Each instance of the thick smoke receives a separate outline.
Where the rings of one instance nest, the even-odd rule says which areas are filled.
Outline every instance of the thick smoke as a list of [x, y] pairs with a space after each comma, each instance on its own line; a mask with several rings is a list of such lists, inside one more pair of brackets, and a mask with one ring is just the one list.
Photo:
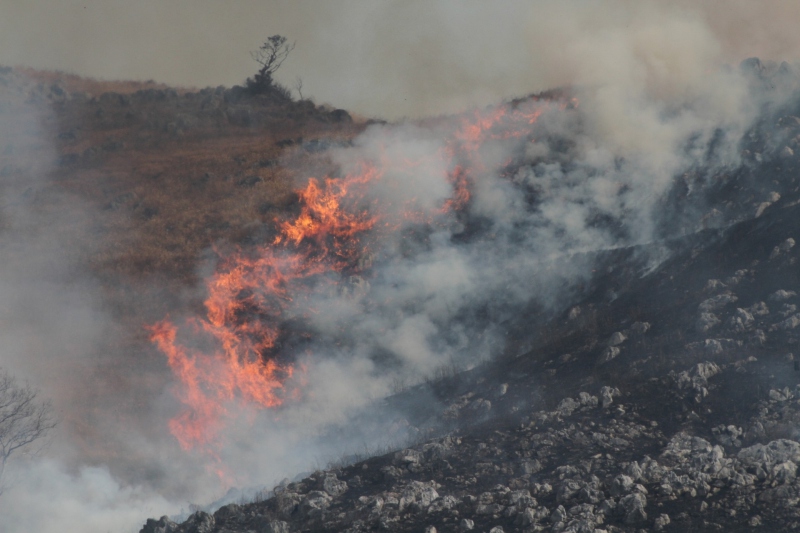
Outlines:
[[[703, 191], [695, 191], [695, 216], [673, 226], [667, 199], [679, 176], [702, 167], [709, 175], [741, 167], [740, 142], [765, 103], [780, 104], [780, 90], [769, 95], [753, 84], [747, 70], [718, 67], [709, 71], [674, 63], [650, 73], [651, 55], [665, 52], [667, 31], [687, 27], [701, 33], [694, 43], [712, 42], [701, 25], [681, 19], [672, 24], [636, 27], [648, 38], [623, 40], [612, 76], [599, 76], [560, 99], [518, 102], [423, 125], [404, 123], [370, 127], [349, 146], [330, 149], [329, 155], [338, 175], [349, 176], [377, 167], [379, 177], [358, 188], [362, 198], [352, 209], [366, 205], [381, 217], [363, 239], [373, 264], [355, 280], [343, 275], [339, 291], [331, 291], [328, 277], [312, 287], [310, 297], [294, 298], [288, 316], [303, 318], [313, 340], [303, 348], [300, 399], [287, 401], [276, 417], [268, 411], [254, 425], [251, 413], [239, 418], [249, 422], [224, 433], [224, 462], [235, 472], [256, 474], [255, 480], [273, 478], [315, 456], [328, 457], [335, 453], [324, 444], [303, 445], [337, 424], [345, 425], [376, 399], [390, 394], [398, 383], [414, 384], [446, 368], [464, 369], [505, 352], [505, 328], [530, 310], [563, 311], [579, 294], [579, 287], [592, 278], [593, 253], [652, 242], [702, 228]], [[372, 449], [401, 444], [408, 435], [379, 429], [374, 435], [359, 427], [349, 427], [353, 437], [340, 444], [346, 452], [365, 443]], [[442, 214], [442, 205], [457, 193], [452, 178], [454, 165], [463, 165], [471, 176], [471, 199], [463, 209]], [[506, 114], [477, 141], [465, 133], [485, 117]], [[520, 135], [519, 117], [537, 117]], [[401, 414], [378, 411], [391, 425]], [[380, 445], [371, 441], [381, 434]]]
[[[560, 102], [522, 102], [515, 110], [541, 114], [525, 136], [504, 136], [512, 126], [501, 121], [495, 136], [473, 151], [460, 135], [465, 120], [456, 116], [427, 125], [404, 123], [370, 127], [349, 146], [331, 149], [329, 155], [341, 174], [356, 171], [365, 160], [385, 169], [384, 177], [364, 192], [371, 203], [381, 205], [384, 220], [400, 230], [366, 236], [375, 256], [362, 284], [345, 291], [318, 291], [288, 312], [309, 318], [307, 325], [318, 337], [301, 357], [304, 396], [272, 412], [245, 407], [224, 431], [220, 457], [230, 484], [269, 484], [343, 454], [383, 449], [410, 438], [400, 423], [375, 429], [347, 425], [400, 385], [417, 382], [448, 366], [466, 368], [505, 351], [505, 324], [532, 307], [556, 312], [569, 304], [592, 273], [591, 252], [647, 242], [699, 228], [700, 221], [678, 227], [664, 226], [663, 202], [677, 176], [698, 166], [722, 170], [740, 166], [739, 141], [765, 102], [737, 68], [723, 68], [723, 62], [752, 52], [729, 36], [742, 28], [735, 14], [752, 11], [743, 2], [711, 19], [711, 3], [702, 5], [615, 1], [596, 8], [583, 3], [510, 2], [503, 10], [487, 3], [440, 3], [416, 13], [414, 3], [273, 3], [269, 14], [287, 26], [263, 28], [259, 21], [242, 21], [246, 4], [191, 3], [191, 25], [178, 22], [188, 3], [104, 3], [103, 9], [90, 2], [88, 15], [59, 11], [60, 32], [43, 25], [13, 23], [39, 29], [23, 40], [0, 43], [10, 61], [68, 68], [110, 77], [150, 77], [186, 84], [238, 83], [252, 71], [252, 65], [230, 61], [231, 42], [247, 50], [266, 34], [285, 33], [299, 42], [285, 75], [302, 74], [311, 94], [367, 114], [398, 116], [440, 113], [560, 85], [571, 85], [573, 93]], [[220, 496], [225, 487], [204, 466], [217, 466], [200, 453], [181, 453], [167, 433], [167, 419], [180, 409], [169, 388], [159, 391], [132, 425], [113, 417], [121, 402], [109, 392], [94, 434], [108, 442], [112, 457], [134, 454], [147, 473], [86, 464], [71, 423], [85, 406], [79, 397], [101, 364], [121, 363], [131, 356], [123, 351], [96, 357], [102, 347], [113, 346], [113, 322], [79, 265], [87, 244], [89, 208], [77, 200], [48, 186], [54, 158], [25, 159], [19, 142], [46, 143], [47, 104], [41, 101], [0, 115], [0, 150], [6, 150], [15, 181], [3, 183], [0, 285], [0, 333], [4, 336], [1, 364], [54, 399], [63, 421], [42, 459], [19, 463], [0, 502], [0, 512], [15, 531], [135, 529], [146, 517], [175, 511], [176, 492], [191, 502]], [[142, 36], [114, 31], [118, 18], [133, 28], [126, 11], [170, 25], [160, 28], [167, 37], [136, 52], [93, 44], [107, 32], [133, 48]], [[441, 155], [457, 145], [456, 161], [470, 168], [473, 194], [466, 210], [439, 213], [455, 187], [448, 177], [453, 159]], [[753, 51], [794, 52], [794, 32], [781, 48], [763, 39], [765, 22], [780, 12], [772, 5], [756, 14], [751, 28]], [[89, 27], [94, 31], [70, 33], [83, 53], [53, 58], [50, 37]], [[56, 195], [63, 208], [58, 216], [36, 209], [36, 194]], [[350, 433], [333, 446], [318, 438], [337, 424]], [[164, 44], [176, 53], [155, 69], [132, 58], [163, 57]], [[427, 224], [402, 217], [408, 204], [435, 221]], [[228, 41], [222, 28], [236, 29], [254, 38]], [[0, 40], [14, 34], [5, 16], [0, 21]], [[161, 428], [154, 433], [138, 432], [144, 426]], [[390, 421], [403, 414], [379, 412]], [[189, 51], [203, 61], [186, 61]], [[214, 24], [200, 23], [213, 14]]]
[[[180, 509], [152, 491], [113, 479], [106, 467], [85, 465], [75, 437], [81, 430], [78, 422], [85, 420], [86, 392], [97, 385], [95, 374], [102, 361], [101, 345], [114, 342], [111, 321], [102, 308], [102, 298], [95, 281], [85, 275], [81, 261], [91, 253], [91, 209], [84, 202], [56, 187], [50, 180], [55, 168], [56, 153], [48, 149], [48, 126], [53, 119], [47, 102], [37, 99], [33, 85], [13, 73], [0, 88], [0, 176], [0, 249], [3, 259], [0, 269], [0, 366], [21, 381], [39, 390], [39, 400], [52, 400], [59, 426], [34, 447], [12, 457], [1, 481], [0, 511], [4, 531], [87, 531], [130, 530], [147, 513], [160, 513]], [[122, 423], [98, 428], [112, 447], [115, 431], [121, 431]], [[115, 418], [111, 412], [101, 418], [105, 421]]]
[[138, 531], [144, 517], [158, 515], [176, 509], [176, 505], [154, 493], [151, 489], [122, 484], [109, 473], [107, 468], [83, 466], [76, 472], [69, 472], [61, 462], [47, 459], [14, 463], [6, 475], [6, 490], [0, 501], [4, 530], [11, 532], [31, 532], [84, 531], [95, 532], [120, 531], [131, 533]]

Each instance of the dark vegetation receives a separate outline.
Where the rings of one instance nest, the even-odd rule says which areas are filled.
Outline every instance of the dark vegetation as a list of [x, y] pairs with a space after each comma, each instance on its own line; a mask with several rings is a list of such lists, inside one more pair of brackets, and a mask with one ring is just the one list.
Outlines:
[[[251, 52], [251, 57], [259, 66], [257, 73], [247, 80], [247, 88], [254, 94], [271, 94], [287, 100], [291, 100], [291, 92], [284, 86], [276, 82], [273, 76], [287, 58], [296, 45], [294, 43], [288, 44], [286, 36], [272, 35], [255, 51]], [[302, 100], [302, 81], [298, 81], [298, 92]]]

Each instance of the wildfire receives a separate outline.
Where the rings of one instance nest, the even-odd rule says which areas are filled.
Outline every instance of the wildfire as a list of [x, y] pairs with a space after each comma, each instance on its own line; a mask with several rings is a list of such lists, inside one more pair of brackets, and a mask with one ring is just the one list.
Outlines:
[[[362, 162], [353, 173], [337, 177], [310, 178], [305, 188], [298, 192], [301, 205], [300, 213], [291, 220], [278, 221], [279, 235], [270, 243], [256, 250], [240, 251], [221, 259], [216, 271], [206, 282], [205, 316], [189, 320], [180, 328], [168, 318], [150, 327], [151, 339], [166, 356], [170, 367], [180, 382], [175, 393], [186, 409], [170, 421], [170, 430], [184, 449], [198, 448], [216, 456], [220, 433], [239, 404], [261, 409], [279, 407], [285, 400], [303, 393], [298, 388], [288, 390], [298, 369], [296, 355], [282, 351], [280, 345], [291, 304], [307, 296], [309, 292], [368, 268], [370, 262], [363, 260], [370, 252], [368, 242], [380, 242], [380, 232], [399, 231], [399, 226], [383, 219], [387, 207], [367, 193], [400, 163], [380, 160]], [[531, 137], [531, 128], [549, 103], [541, 102], [530, 106], [503, 106], [467, 115], [455, 127], [437, 157], [445, 160], [446, 177], [452, 187], [451, 195], [432, 214], [414, 206], [404, 206], [403, 220], [430, 224], [434, 219], [467, 209], [470, 201], [470, 182], [487, 170], [481, 156], [481, 149], [488, 141]], [[414, 172], [420, 161], [409, 160], [401, 162], [407, 172]]]
[[327, 258], [332, 254], [344, 260], [352, 260], [352, 242], [358, 235], [371, 229], [377, 220], [377, 216], [362, 208], [351, 212], [342, 204], [344, 200], [352, 200], [353, 190], [380, 178], [380, 172], [375, 166], [365, 165], [362, 171], [338, 180], [328, 177], [324, 178], [324, 187], [313, 177], [304, 190], [300, 191], [299, 196], [303, 205], [300, 215], [293, 221], [285, 222], [280, 225], [282, 232], [274, 241], [276, 245], [288, 241], [298, 246], [305, 241], [312, 241], [319, 247], [316, 252]]

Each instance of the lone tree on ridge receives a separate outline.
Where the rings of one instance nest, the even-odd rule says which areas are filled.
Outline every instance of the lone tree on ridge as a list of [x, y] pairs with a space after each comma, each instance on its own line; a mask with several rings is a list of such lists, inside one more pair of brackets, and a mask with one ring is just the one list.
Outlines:
[[251, 52], [251, 57], [261, 66], [253, 78], [248, 78], [247, 85], [250, 90], [255, 93], [264, 93], [277, 91], [280, 92], [289, 92], [285, 88], [278, 86], [273, 79], [273, 75], [287, 58], [289, 54], [294, 48], [294, 43], [289, 44], [286, 37], [277, 34], [270, 37], [260, 46], [258, 50]]

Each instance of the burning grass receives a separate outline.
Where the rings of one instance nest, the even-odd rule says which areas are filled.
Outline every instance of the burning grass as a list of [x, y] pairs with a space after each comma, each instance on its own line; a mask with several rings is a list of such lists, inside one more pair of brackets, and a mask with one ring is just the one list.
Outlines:
[[[183, 448], [198, 448], [214, 456], [233, 403], [257, 409], [274, 407], [302, 392], [291, 380], [302, 382], [303, 325], [314, 306], [297, 306], [308, 294], [362, 294], [380, 246], [402, 234], [455, 224], [469, 206], [473, 181], [509, 163], [485, 158], [484, 147], [513, 138], [532, 143], [531, 128], [546, 106], [571, 107], [569, 99], [547, 100], [533, 106], [520, 102], [429, 122], [425, 126], [441, 148], [415, 158], [393, 153], [391, 145], [378, 148], [379, 156], [345, 165], [332, 159], [330, 146], [348, 146], [367, 124], [340, 120], [343, 114], [305, 102], [276, 104], [268, 99], [235, 100], [233, 93], [211, 89], [195, 93], [125, 84], [113, 93], [96, 93], [110, 87], [68, 77], [60, 86], [89, 93], [79, 96], [47, 93], [50, 75], [40, 75], [32, 91], [53, 107], [49, 139], [57, 148], [57, 167], [33, 207], [44, 211], [64, 207], [49, 203], [48, 189], [68, 193], [85, 201], [91, 242], [80, 246], [81, 261], [103, 284], [107, 302], [141, 359], [140, 366], [160, 375], [156, 385], [130, 386], [132, 410], [150, 390], [164, 390], [164, 361], [146, 342], [142, 324], [151, 324], [149, 334], [179, 380], [175, 395], [185, 408], [169, 426]], [[429, 199], [409, 193], [406, 181], [434, 174], [443, 184]], [[197, 313], [187, 322], [165, 318], [186, 313], [187, 308]], [[105, 383], [125, 369], [103, 367]], [[207, 275], [204, 294], [194, 290]], [[125, 382], [149, 379], [125, 376]]]
[[[69, 426], [87, 446], [87, 455], [103, 458], [108, 452], [90, 430], [93, 416], [103, 416], [103, 384], [126, 383], [129, 415], [122, 408], [116, 416], [137, 419], [132, 413], [148, 403], [147, 397], [164, 389], [170, 378], [163, 357], [150, 344], [142, 325], [162, 319], [167, 314], [202, 305], [202, 298], [187, 302], [187, 296], [213, 261], [208, 251], [214, 247], [246, 246], [274, 237], [277, 216], [296, 206], [296, 167], [325, 166], [324, 156], [304, 148], [303, 142], [322, 138], [345, 142], [364, 129], [364, 124], [332, 120], [330, 111], [306, 102], [278, 104], [260, 99], [228, 103], [224, 92], [207, 90], [202, 95], [146, 82], [102, 82], [59, 73], [7, 68], [0, 73], [0, 119], [18, 124], [13, 137], [0, 139], [0, 169], [4, 184], [0, 227], [8, 226], [5, 210], [23, 206], [31, 220], [58, 221], [48, 232], [68, 250], [71, 268], [101, 284], [105, 308], [120, 326], [107, 334], [114, 338], [97, 351], [125, 349], [136, 362], [134, 373], [128, 366], [97, 364], [92, 377], [99, 384], [91, 390], [75, 391], [76, 403], [87, 406], [84, 420], [71, 420]], [[4, 261], [14, 261], [14, 248], [3, 248]], [[244, 125], [238, 119], [249, 112], [250, 124]], [[161, 432], [163, 428], [139, 428], [144, 432]]]
[[[311, 177], [298, 192], [299, 213], [281, 217], [273, 240], [222, 256], [214, 274], [206, 280], [205, 313], [178, 326], [168, 318], [151, 327], [151, 339], [169, 359], [169, 364], [181, 384], [177, 394], [186, 409], [172, 421], [171, 430], [184, 448], [199, 448], [215, 458], [219, 435], [234, 414], [227, 406], [233, 403], [260, 409], [278, 407], [291, 395], [304, 394], [291, 380], [299, 366], [300, 355], [277, 342], [296, 321], [303, 322], [316, 312], [312, 303], [302, 303], [326, 294], [353, 293], [354, 297], [363, 297], [373, 268], [373, 257], [383, 255], [383, 246], [409, 230], [423, 232], [452, 225], [461, 212], [468, 208], [473, 181], [507, 163], [487, 160], [481, 151], [488, 142], [511, 138], [531, 142], [531, 127], [550, 102], [529, 106], [492, 108], [460, 117], [443, 130], [446, 138], [438, 149], [415, 157], [393, 154], [391, 145], [377, 147], [374, 158], [362, 158], [321, 177]], [[417, 174], [444, 185], [434, 199], [404, 195], [401, 189], [408, 189]]]

